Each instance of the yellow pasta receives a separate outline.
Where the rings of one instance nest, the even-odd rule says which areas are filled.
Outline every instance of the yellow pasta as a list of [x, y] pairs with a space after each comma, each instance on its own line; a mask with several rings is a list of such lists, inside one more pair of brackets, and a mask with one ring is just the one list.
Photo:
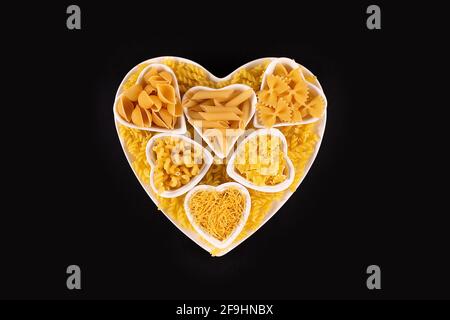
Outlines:
[[203, 231], [209, 234], [220, 241], [227, 239], [236, 228], [241, 220], [242, 219], [246, 204], [245, 196], [237, 188], [229, 188], [221, 192], [213, 191], [197, 191], [189, 200], [189, 209], [195, 221]]
[[[266, 127], [271, 127], [276, 124], [282, 122], [299, 122], [313, 117], [318, 118], [322, 116], [325, 105], [324, 99], [316, 92], [309, 90], [308, 81], [304, 75], [305, 69], [300, 67], [293, 69], [281, 64], [277, 64], [272, 74], [267, 76], [267, 82], [265, 88], [258, 93], [257, 116], [259, 121]], [[316, 84], [318, 84], [316, 79], [308, 75], [308, 79]]]
[[176, 137], [163, 137], [156, 140], [153, 146], [152, 151], [155, 155], [154, 185], [159, 192], [164, 191], [177, 189], [186, 184], [195, 176], [200, 172], [200, 168], [203, 164], [202, 154], [202, 150], [194, 150], [194, 146], [187, 143], [181, 139]]
[[209, 129], [214, 128], [225, 129], [230, 127], [229, 122], [227, 121], [209, 121], [205, 120], [201, 119], [203, 120], [193, 120], [191, 124], [196, 125], [203, 128], [204, 129]]
[[[194, 86], [207, 86], [213, 88], [221, 88], [234, 83], [247, 84], [255, 90], [259, 90], [263, 74], [270, 60], [266, 60], [251, 68], [238, 70], [230, 80], [216, 83], [210, 80], [202, 68], [195, 65], [168, 58], [162, 62], [170, 67], [175, 74], [182, 94]], [[295, 191], [297, 184], [302, 177], [307, 164], [315, 149], [318, 139], [316, 132], [316, 123], [312, 124], [282, 127], [280, 129], [286, 138], [288, 146], [288, 155], [296, 168], [294, 180], [290, 187], [290, 191]], [[145, 149], [146, 143], [153, 136], [151, 132], [131, 128], [119, 125], [119, 132], [126, 151], [130, 154], [130, 159], [132, 166], [140, 180], [145, 184], [149, 185], [150, 166], [146, 160]], [[251, 203], [250, 215], [242, 231], [234, 241], [240, 241], [260, 226], [276, 201], [283, 197], [284, 192], [268, 194], [250, 189]], [[158, 209], [162, 210], [182, 227], [188, 230], [193, 230], [184, 210], [184, 196], [173, 198], [163, 198], [154, 193], [157, 200]], [[200, 183], [215, 186], [231, 181], [226, 172], [226, 164], [218, 161], [210, 167]], [[131, 87], [136, 81], [138, 75], [148, 64], [141, 64], [124, 84], [123, 89]], [[317, 79], [313, 76], [304, 76], [308, 82], [317, 85]], [[216, 255], [221, 253], [223, 249], [212, 248], [211, 254]], [[192, 133], [192, 127], [188, 125], [188, 131]], [[198, 105], [193, 100], [191, 106]], [[243, 114], [246, 108], [242, 107]]]
[[268, 135], [259, 135], [261, 136], [256, 136], [246, 142], [242, 149], [238, 151], [235, 161], [235, 167], [238, 173], [244, 177], [245, 179], [258, 186], [269, 186], [278, 184], [287, 179], [287, 167], [281, 147], [282, 143], [279, 137]]
[[237, 96], [225, 103], [225, 107], [236, 107], [251, 97], [253, 93], [253, 89], [249, 89], [242, 92], [240, 92]]
[[190, 98], [193, 100], [199, 100], [216, 99], [220, 100], [227, 99], [234, 93], [234, 90], [219, 90], [215, 91], [207, 90], [199, 90], [193, 94], [194, 95]]
[[243, 113], [244, 112], [237, 107], [232, 107], [216, 106], [212, 106], [200, 105], [200, 108], [206, 113], [223, 113], [230, 112], [236, 115], [242, 115]]
[[124, 95], [123, 95], [119, 97], [118, 106], [117, 105], [118, 112], [122, 118], [126, 120], [127, 122], [131, 122], [131, 116], [134, 109], [134, 104]]
[[197, 114], [199, 114], [201, 118], [207, 121], [222, 121], [220, 120], [226, 121], [230, 120], [231, 121], [239, 121], [242, 119], [236, 113], [232, 112], [214, 112], [210, 113], [204, 112], [200, 112]]
[[[251, 99], [254, 93], [253, 89], [230, 89], [212, 90], [198, 89], [193, 92], [189, 92], [184, 96], [182, 105], [187, 110], [188, 120], [190, 124], [195, 126], [203, 133], [203, 137], [208, 141], [212, 149], [217, 153], [225, 154], [233, 142], [231, 138], [239, 136], [244, 128], [250, 117]], [[211, 129], [219, 129], [212, 132]]]
[[[169, 72], [165, 71], [158, 72], [157, 68], [150, 68], [143, 77], [145, 84], [130, 83], [130, 79], [137, 80], [137, 77], [131, 76], [129, 80], [124, 84], [124, 90], [122, 94], [119, 98], [116, 106], [119, 116], [125, 121], [133, 124], [139, 127], [158, 127], [168, 129], [174, 129], [178, 118], [182, 115], [181, 101], [177, 98], [172, 77]], [[141, 66], [138, 69], [140, 73], [143, 69]]]

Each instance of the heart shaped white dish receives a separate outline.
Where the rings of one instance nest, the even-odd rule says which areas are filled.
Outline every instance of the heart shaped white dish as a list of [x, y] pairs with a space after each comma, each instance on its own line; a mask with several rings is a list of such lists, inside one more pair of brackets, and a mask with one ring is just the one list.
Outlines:
[[[288, 153], [287, 142], [285, 137], [279, 130], [272, 128], [268, 129], [260, 129], [255, 131], [249, 135], [241, 142], [229, 161], [227, 167], [227, 174], [233, 179], [246, 187], [262, 192], [273, 193], [285, 190], [292, 184], [295, 174], [295, 170], [293, 165], [287, 154]], [[266, 137], [277, 137], [281, 143], [281, 148], [277, 147], [276, 153], [282, 153], [281, 155], [286, 165], [285, 179], [279, 183], [272, 185], [259, 185], [252, 182], [242, 176], [236, 168], [237, 157], [243, 152], [245, 151], [246, 144], [258, 138], [264, 139]], [[263, 159], [263, 153], [266, 153], [271, 150], [258, 150], [257, 152], [251, 155], [250, 160], [253, 160], [255, 165], [260, 160], [264, 161], [268, 159]], [[280, 158], [275, 154], [274, 160], [276, 161]], [[277, 166], [284, 164], [282, 163], [272, 163]], [[268, 144], [275, 143], [275, 140], [271, 140]], [[261, 169], [257, 172], [261, 174]]]
[[[190, 222], [196, 231], [207, 241], [216, 247], [222, 249], [228, 247], [236, 238], [242, 230], [249, 216], [251, 205], [250, 195], [246, 188], [237, 183], [229, 182], [230, 183], [225, 183], [215, 187], [207, 185], [201, 185], [194, 188], [186, 195], [184, 203], [185, 212]], [[235, 221], [235, 226], [230, 233], [225, 236], [224, 239], [218, 239], [204, 230], [204, 227], [199, 224], [192, 210], [199, 210], [191, 207], [190, 202], [197, 195], [201, 192], [223, 193], [224, 192], [236, 188], [243, 197], [244, 207], [240, 214], [238, 221]], [[220, 202], [222, 200], [215, 200], [219, 203], [215, 203], [217, 207], [210, 210], [213, 211], [219, 210], [225, 204]]]
[[[176, 99], [175, 104], [180, 104], [181, 109], [181, 100], [177, 78], [172, 69], [163, 64], [151, 63], [141, 71], [133, 87], [127, 90], [135, 91], [130, 94], [136, 96], [131, 99], [127, 98], [127, 91], [123, 89], [123, 85], [120, 86], [115, 99], [113, 111], [116, 121], [125, 126], [135, 129], [159, 132], [170, 132], [174, 134], [184, 134], [186, 131], [186, 126], [185, 119], [183, 114], [173, 116], [166, 110], [164, 110], [164, 104], [168, 105], [168, 101], [162, 101], [158, 97], [159, 92], [149, 84], [150, 80], [146, 79], [146, 75], [153, 70], [162, 74], [169, 75], [170, 80], [164, 79], [167, 84], [173, 87], [174, 98]], [[126, 111], [120, 112], [124, 105], [131, 109], [131, 108], [140, 110], [143, 117], [152, 122], [152, 117], [154, 125], [147, 126], [134, 124], [130, 119], [125, 119], [125, 117], [131, 118], [131, 116], [125, 116]], [[174, 119], [173, 127], [166, 124], [159, 113], [165, 111], [164, 115], [170, 115]], [[138, 97], [138, 94], [142, 94], [144, 101], [147, 100], [149, 106], [144, 108], [137, 108], [141, 104], [141, 96]], [[149, 86], [153, 92], [146, 90]], [[135, 104], [132, 103], [135, 99]], [[153, 97], [156, 101], [152, 100]]]
[[[183, 135], [175, 135], [168, 133], [161, 133], [152, 137], [148, 142], [146, 148], [146, 154], [147, 160], [151, 167], [150, 176], [150, 185], [155, 193], [164, 198], [172, 198], [180, 196], [187, 192], [200, 182], [211, 166], [213, 162], [213, 157], [208, 151], [195, 141]], [[162, 172], [170, 173], [170, 170], [179, 170], [170, 176], [177, 180], [177, 173], [179, 173], [179, 180], [183, 179], [183, 172], [179, 168], [187, 170], [188, 178], [187, 176], [188, 182], [172, 190], [165, 190], [163, 191], [158, 188], [155, 181], [156, 171], [159, 167], [157, 164], [157, 153], [154, 149], [155, 145], [159, 142], [166, 138], [172, 142], [177, 143], [177, 140], [184, 142], [182, 146], [178, 147], [178, 150], [174, 150], [173, 153], [166, 158], [170, 162], [171, 158], [178, 156], [181, 158], [177, 161], [171, 161], [176, 165], [171, 165], [160, 168]], [[193, 155], [193, 159], [189, 156], [188, 160], [183, 160], [186, 156], [185, 152]], [[190, 161], [187, 169], [183, 161], [187, 162]], [[198, 170], [192, 175], [192, 170], [196, 168]], [[201, 165], [199, 168], [198, 166], [201, 160]], [[191, 149], [194, 149], [193, 154]], [[179, 156], [181, 152], [183, 154]]]
[[[293, 60], [286, 58], [279, 58], [270, 63], [264, 73], [261, 84], [260, 91], [260, 100], [264, 97], [263, 93], [267, 95], [276, 95], [278, 88], [270, 86], [275, 86], [277, 81], [286, 92], [280, 93], [283, 97], [277, 101], [285, 104], [275, 107], [275, 104], [271, 103], [267, 104], [260, 101], [262, 105], [258, 109], [253, 121], [254, 128], [279, 127], [307, 124], [315, 122], [321, 118], [325, 112], [327, 107], [327, 100], [320, 85], [315, 77], [308, 71]], [[277, 119], [276, 112], [280, 112], [280, 117], [282, 117], [283, 112], [277, 110], [277, 108], [286, 110], [285, 115], [288, 117], [282, 121], [275, 121], [269, 125], [265, 124], [261, 118], [261, 114], [262, 110], [267, 109], [269, 118]], [[298, 95], [302, 100], [298, 102], [302, 112], [299, 109], [296, 116], [291, 115], [294, 110], [288, 110], [286, 98], [297, 104], [295, 97]], [[320, 106], [320, 113], [313, 116], [304, 114], [302, 118], [303, 109], [316, 106]], [[301, 71], [297, 73], [298, 86], [294, 85], [295, 81], [291, 77], [290, 71], [294, 72], [297, 70]], [[286, 73], [281, 77], [278, 73]], [[281, 68], [281, 72], [276, 68]], [[312, 82], [307, 81], [307, 77]], [[298, 107], [293, 109], [297, 111]]]
[[[151, 167], [145, 160], [145, 147], [153, 133], [148, 130], [135, 130], [121, 124], [117, 119], [115, 123], [122, 147], [130, 166], [144, 189], [151, 199], [171, 222], [188, 237], [198, 245], [215, 256], [222, 256], [234, 249], [256, 232], [279, 210], [303, 181], [316, 157], [323, 138], [326, 121], [326, 108], [322, 117], [314, 123], [305, 125], [295, 126], [291, 124], [279, 128], [286, 137], [288, 142], [288, 151], [295, 169], [295, 176], [294, 181], [288, 189], [274, 194], [257, 191], [250, 191], [252, 206], [247, 222], [238, 236], [225, 247], [220, 248], [208, 241], [193, 227], [188, 218], [183, 205], [185, 199], [184, 195], [174, 198], [165, 198], [157, 196], [149, 181]], [[261, 85], [261, 80], [264, 76], [270, 63], [276, 61], [280, 61], [280, 58], [264, 58], [255, 60], [245, 64], [224, 78], [217, 78], [199, 64], [187, 59], [176, 57], [160, 57], [147, 60], [137, 65], [129, 71], [122, 81], [117, 92], [115, 104], [124, 87], [129, 87], [131, 83], [135, 83], [142, 70], [150, 64], [160, 64], [167, 65], [177, 77], [181, 95], [195, 86], [205, 86], [217, 88], [222, 88], [232, 83], [245, 83], [257, 91]], [[213, 165], [203, 178], [202, 183], [216, 185], [229, 181], [229, 177], [223, 175], [226, 170], [226, 165], [220, 163]], [[323, 93], [321, 85], [315, 76], [305, 67], [299, 65], [305, 79]], [[191, 134], [193, 130], [189, 123], [189, 130]], [[166, 133], [172, 133], [172, 129]]]

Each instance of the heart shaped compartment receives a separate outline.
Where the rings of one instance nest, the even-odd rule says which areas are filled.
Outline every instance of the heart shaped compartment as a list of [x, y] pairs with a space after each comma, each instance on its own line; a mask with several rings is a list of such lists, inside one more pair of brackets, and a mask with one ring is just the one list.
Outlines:
[[286, 58], [280, 58], [272, 61], [268, 66], [264, 73], [258, 95], [258, 103], [256, 113], [253, 122], [254, 128], [279, 127], [306, 124], [318, 121], [323, 115], [327, 107], [327, 100], [320, 85], [315, 77], [305, 68], [296, 63], [294, 60]]
[[[247, 187], [258, 191], [272, 193], [279, 192], [287, 189], [293, 182], [295, 175], [295, 170], [293, 165], [287, 154], [288, 151], [286, 138], [278, 129], [271, 128], [269, 129], [260, 129], [255, 131], [246, 137], [239, 145], [236, 151], [229, 160], [227, 167], [227, 174], [236, 181]], [[251, 172], [253, 177], [257, 177], [267, 181], [272, 178], [281, 176], [285, 178], [277, 183], [256, 183], [243, 176], [239, 169], [251, 167], [245, 172]], [[275, 173], [268, 168], [275, 167]], [[279, 168], [284, 168], [283, 172], [279, 172]], [[249, 145], [253, 144], [253, 150]]]
[[[185, 197], [184, 206], [186, 214], [191, 224], [198, 233], [206, 240], [217, 248], [226, 248], [232, 243], [242, 230], [249, 216], [251, 205], [250, 195], [246, 188], [237, 183], [229, 182], [215, 187], [207, 185], [200, 185], [191, 190]], [[207, 222], [201, 222], [197, 216], [197, 210], [199, 215], [202, 214], [201, 210], [208, 210], [208, 218], [203, 220], [209, 221], [212, 224], [221, 226], [224, 228], [229, 228], [234, 225], [227, 233], [217, 231], [215, 236], [205, 230], [205, 226], [209, 223]], [[225, 221], [222, 215], [224, 209], [230, 211], [230, 201], [236, 201], [236, 199], [230, 199], [232, 196], [236, 198], [236, 194], [230, 194], [234, 190], [243, 198], [237, 200], [242, 202], [240, 207], [237, 206], [233, 216]], [[202, 201], [209, 204], [208, 208], [202, 207]], [[209, 197], [202, 194], [203, 193], [209, 194]], [[192, 202], [196, 200], [195, 204]], [[219, 237], [221, 234], [224, 236]], [[229, 194], [226, 194], [227, 190]]]
[[255, 92], [248, 86], [241, 84], [233, 84], [220, 89], [216, 89], [200, 86], [193, 87], [184, 94], [182, 103], [185, 114], [189, 122], [219, 158], [223, 158], [227, 157], [236, 142], [243, 133], [254, 114], [257, 100]]
[[153, 63], [144, 68], [140, 73], [135, 83], [128, 88], [124, 89], [122, 84], [119, 90], [114, 103], [114, 115], [116, 120], [121, 124], [131, 128], [159, 132], [170, 132], [176, 134], [184, 134], [186, 131], [186, 125], [184, 116], [181, 109], [181, 100], [177, 78], [171, 68], [163, 64]]
[[[183, 135], [175, 135], [168, 133], [162, 133], [154, 136], [147, 142], [146, 151], [147, 160], [151, 167], [150, 176], [150, 183], [151, 187], [155, 193], [164, 198], [172, 198], [180, 196], [187, 192], [200, 182], [211, 166], [213, 162], [213, 158], [211, 154], [197, 142]], [[170, 180], [168, 182], [170, 187], [174, 186], [174, 189], [168, 188], [169, 190], [163, 188], [167, 186], [165, 182], [167, 176]], [[168, 145], [173, 145], [170, 156], [167, 153]], [[172, 181], [176, 181], [174, 185], [170, 185]], [[162, 157], [158, 156], [162, 153]]]

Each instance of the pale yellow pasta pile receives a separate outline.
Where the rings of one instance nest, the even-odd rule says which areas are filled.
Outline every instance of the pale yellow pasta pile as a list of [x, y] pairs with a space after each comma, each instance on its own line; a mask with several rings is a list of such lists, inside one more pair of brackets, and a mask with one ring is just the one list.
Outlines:
[[186, 143], [183, 139], [172, 137], [164, 137], [156, 140], [152, 148], [152, 152], [154, 152], [155, 158], [154, 183], [156, 189], [160, 192], [177, 189], [185, 185], [191, 181], [191, 179], [199, 174], [203, 163], [202, 152], [199, 148], [194, 149], [193, 145]]
[[[269, 60], [251, 69], [237, 72], [231, 80], [218, 83], [211, 82], [204, 71], [199, 67], [185, 63], [177, 62], [172, 59], [168, 59], [162, 62], [172, 68], [178, 80], [180, 89], [183, 93], [193, 86], [202, 85], [216, 88], [220, 88], [233, 83], [244, 83], [258, 91], [261, 82], [263, 73], [269, 62]], [[316, 144], [319, 138], [316, 133], [316, 123], [306, 125], [290, 126], [279, 128], [285, 136], [288, 144], [288, 155], [295, 168], [295, 177], [289, 191], [295, 191], [296, 186], [302, 177], [307, 164], [315, 149]], [[142, 130], [135, 130], [119, 124], [119, 132], [125, 147], [131, 157], [131, 162], [141, 182], [148, 185], [149, 181], [150, 167], [146, 160], [145, 147], [151, 136], [150, 132]], [[251, 207], [249, 217], [242, 231], [234, 241], [238, 241], [246, 237], [264, 222], [268, 212], [276, 201], [282, 198], [286, 191], [270, 194], [249, 189], [251, 200]], [[193, 230], [184, 210], [184, 195], [176, 198], [162, 198], [153, 193], [152, 194], [157, 200], [158, 208], [164, 210], [170, 218], [178, 223], [187, 230]], [[223, 183], [232, 181], [226, 173], [226, 164], [213, 164], [200, 183], [217, 186]], [[136, 72], [124, 83], [124, 88], [132, 86], [136, 80], [138, 75], [147, 65], [143, 64], [138, 67]], [[305, 80], [316, 84], [317, 80], [312, 76], [308, 76]], [[213, 256], [221, 253], [221, 249], [214, 248], [211, 252]], [[192, 132], [192, 127], [188, 125], [188, 131]]]
[[147, 160], [146, 155], [146, 147], [148, 140], [152, 137], [152, 133], [148, 131], [133, 129], [119, 124], [119, 133], [121, 137], [125, 147], [129, 155], [130, 153], [132, 166], [136, 172], [141, 182], [148, 185], [149, 184], [150, 170], [150, 166]]
[[189, 208], [192, 216], [197, 224], [202, 230], [220, 241], [222, 241], [229, 237], [231, 233], [235, 230], [242, 218], [245, 209], [246, 201], [245, 196], [237, 188], [229, 188], [221, 192], [205, 190], [196, 192], [189, 200]]
[[272, 186], [283, 182], [287, 177], [287, 168], [283, 153], [281, 149], [282, 143], [280, 138], [272, 135], [259, 135], [261, 136], [256, 136], [247, 141], [243, 147], [238, 150], [235, 160], [235, 167], [238, 173], [244, 178], [255, 185], [260, 186]]
[[190, 88], [194, 86], [199, 86], [216, 87], [214, 82], [210, 81], [207, 76], [206, 72], [201, 68], [193, 64], [183, 62], [168, 58], [161, 62], [167, 65], [173, 70], [175, 74], [176, 74], [181, 96]]

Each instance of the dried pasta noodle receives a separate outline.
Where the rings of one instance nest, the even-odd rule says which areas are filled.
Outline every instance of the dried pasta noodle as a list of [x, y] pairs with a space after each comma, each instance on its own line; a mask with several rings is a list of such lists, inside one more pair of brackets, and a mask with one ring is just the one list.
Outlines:
[[[312, 118], [318, 118], [322, 116], [324, 110], [325, 104], [323, 97], [309, 89], [308, 82], [304, 74], [304, 70], [300, 67], [292, 69], [281, 64], [277, 64], [272, 74], [267, 75], [265, 87], [258, 94], [259, 100], [257, 106], [257, 116], [259, 121], [266, 127], [272, 127], [273, 125], [281, 122], [290, 123], [298, 122]], [[308, 79], [313, 80], [316, 84], [316, 79], [308, 75]]]
[[221, 192], [213, 191], [197, 191], [189, 200], [189, 209], [196, 223], [206, 232], [220, 241], [224, 240], [234, 231], [241, 220], [245, 209], [245, 197], [237, 188], [230, 188]]
[[156, 140], [153, 146], [152, 151], [155, 155], [154, 185], [159, 192], [177, 189], [189, 183], [191, 179], [199, 174], [202, 166], [202, 157], [201, 150], [194, 150], [193, 145], [186, 143], [183, 139], [172, 137], [164, 137]]
[[240, 135], [250, 117], [251, 99], [254, 93], [254, 89], [235, 89], [223, 88], [225, 89], [213, 90], [199, 89], [194, 92], [189, 92], [184, 96], [182, 106], [187, 110], [188, 118], [190, 124], [197, 127], [203, 133], [203, 137], [208, 140], [214, 146], [215, 151], [220, 150], [222, 154], [225, 154], [228, 146], [230, 145], [233, 138]]
[[[124, 86], [124, 89], [118, 100], [116, 107], [118, 113], [123, 120], [139, 127], [158, 127], [168, 129], [172, 129], [175, 127], [177, 120], [182, 114], [181, 103], [177, 96], [171, 74], [166, 71], [159, 71], [155, 68], [151, 68], [144, 76], [144, 84], [136, 83], [132, 84], [127, 81]], [[144, 69], [138, 68], [140, 72]]]
[[235, 161], [235, 167], [238, 173], [244, 177], [245, 179], [258, 186], [272, 186], [280, 183], [287, 179], [287, 167], [281, 147], [282, 143], [279, 137], [268, 135], [263, 135], [259, 136], [256, 136], [249, 140], [237, 153]]

